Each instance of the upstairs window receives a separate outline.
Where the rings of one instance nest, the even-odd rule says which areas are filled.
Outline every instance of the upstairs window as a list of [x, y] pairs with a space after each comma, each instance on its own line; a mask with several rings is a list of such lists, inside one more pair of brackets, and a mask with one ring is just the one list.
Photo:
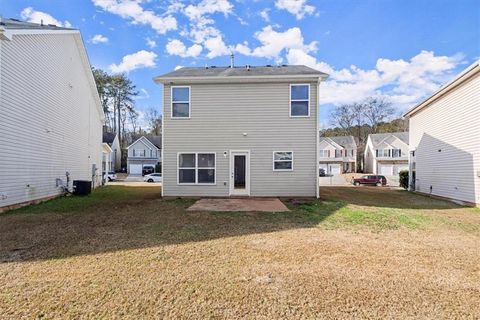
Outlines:
[[273, 170], [276, 171], [293, 171], [293, 152], [274, 152], [273, 155]]
[[392, 149], [392, 157], [401, 157], [401, 149]]
[[328, 158], [329, 156], [329, 150], [319, 150], [319, 157], [324, 158]]
[[190, 87], [186, 86], [175, 86], [171, 88], [171, 103], [172, 101], [171, 110], [171, 118], [190, 118]]
[[340, 150], [336, 149], [335, 152], [335, 158], [338, 158], [343, 157], [343, 150]]
[[309, 106], [310, 84], [290, 84], [290, 117], [309, 117], [310, 115], [309, 110]]

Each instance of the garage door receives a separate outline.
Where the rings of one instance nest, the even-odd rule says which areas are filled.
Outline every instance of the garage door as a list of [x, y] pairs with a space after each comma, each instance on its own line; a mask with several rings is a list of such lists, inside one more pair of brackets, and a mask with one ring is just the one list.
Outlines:
[[392, 176], [393, 174], [393, 165], [389, 164], [390, 165], [384, 164], [379, 164], [378, 167], [378, 174], [388, 176]]
[[340, 164], [331, 164], [333, 165], [329, 165], [329, 173], [334, 175], [339, 174], [341, 174], [341, 169]]
[[141, 175], [142, 173], [142, 165], [140, 164], [130, 164], [129, 169], [129, 174], [136, 175]]

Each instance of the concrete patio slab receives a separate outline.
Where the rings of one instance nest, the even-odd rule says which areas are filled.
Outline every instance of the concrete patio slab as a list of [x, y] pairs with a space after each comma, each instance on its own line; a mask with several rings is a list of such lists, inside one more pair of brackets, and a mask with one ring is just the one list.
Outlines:
[[218, 211], [222, 212], [233, 211], [239, 211], [244, 212], [248, 211], [269, 212], [280, 212], [291, 211], [277, 198], [237, 198], [239, 199], [231, 198], [222, 198], [220, 199], [200, 199], [187, 209], [189, 211]]

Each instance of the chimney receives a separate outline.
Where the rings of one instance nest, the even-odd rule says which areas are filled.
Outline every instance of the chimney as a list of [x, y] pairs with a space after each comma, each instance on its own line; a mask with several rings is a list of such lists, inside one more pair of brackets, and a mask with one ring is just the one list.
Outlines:
[[230, 68], [234, 68], [234, 56], [233, 51], [230, 56]]

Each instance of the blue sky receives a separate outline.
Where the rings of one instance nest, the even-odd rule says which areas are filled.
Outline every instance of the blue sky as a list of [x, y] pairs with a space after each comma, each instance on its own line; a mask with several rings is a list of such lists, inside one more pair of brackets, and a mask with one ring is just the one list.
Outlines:
[[320, 119], [324, 127], [329, 125], [328, 112], [337, 105], [358, 101], [372, 95], [385, 95], [395, 104], [399, 114], [415, 104], [480, 56], [480, 13], [478, 1], [411, 0], [353, 1], [273, 0], [269, 1], [225, 0], [182, 1], [130, 0], [30, 0], [0, 0], [0, 13], [3, 17], [58, 24], [80, 28], [92, 65], [113, 72], [126, 72], [142, 93], [135, 103], [140, 111], [162, 107], [160, 87], [152, 82], [153, 77], [170, 71], [179, 66], [229, 65], [229, 52], [234, 51], [236, 65], [305, 64], [330, 74], [330, 80], [321, 86], [321, 105]]

